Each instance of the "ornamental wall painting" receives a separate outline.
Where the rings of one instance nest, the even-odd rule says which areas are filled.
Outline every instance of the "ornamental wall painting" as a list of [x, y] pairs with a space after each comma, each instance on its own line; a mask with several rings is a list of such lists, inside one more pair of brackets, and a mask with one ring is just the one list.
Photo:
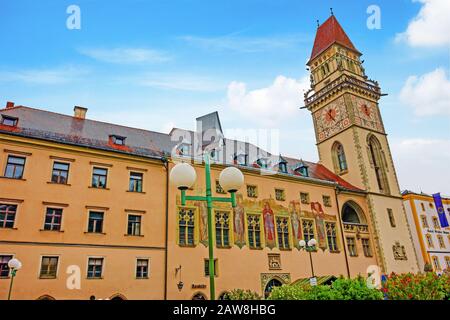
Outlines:
[[[314, 220], [316, 238], [319, 248], [325, 250], [327, 245], [325, 225], [325, 221], [336, 221], [336, 216], [325, 213], [321, 203], [317, 202], [313, 202], [309, 204], [302, 204], [297, 200], [279, 202], [273, 198], [258, 200], [248, 199], [244, 199], [242, 194], [238, 193], [236, 196], [236, 208], [233, 209], [229, 203], [214, 203], [214, 209], [219, 210], [227, 210], [232, 212], [232, 220], [233, 244], [240, 248], [246, 246], [246, 226], [245, 221], [247, 213], [254, 214], [261, 214], [263, 232], [264, 236], [264, 246], [272, 249], [277, 246], [277, 242], [276, 225], [275, 221], [277, 216], [290, 217], [290, 230], [294, 247], [299, 249], [299, 240], [303, 239], [302, 223], [302, 219], [307, 219]], [[206, 246], [208, 245], [207, 216], [207, 209], [206, 202], [202, 201], [187, 201], [187, 206], [194, 206], [198, 208], [199, 225], [199, 242]], [[180, 200], [177, 195], [177, 204], [180, 205]], [[200, 196], [201, 191], [197, 192]]]

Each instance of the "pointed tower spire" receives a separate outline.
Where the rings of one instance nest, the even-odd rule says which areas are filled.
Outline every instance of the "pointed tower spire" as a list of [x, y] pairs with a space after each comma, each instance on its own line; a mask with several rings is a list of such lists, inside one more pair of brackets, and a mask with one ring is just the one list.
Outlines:
[[337, 20], [333, 13], [332, 8], [331, 11], [332, 14], [323, 24], [318, 27], [311, 56], [309, 62], [315, 58], [332, 45], [332, 44], [337, 43], [355, 52], [360, 54]]

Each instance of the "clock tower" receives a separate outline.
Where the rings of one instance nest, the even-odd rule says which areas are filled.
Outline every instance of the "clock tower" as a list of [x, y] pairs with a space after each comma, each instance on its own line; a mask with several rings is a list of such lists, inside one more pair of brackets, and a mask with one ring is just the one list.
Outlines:
[[331, 15], [323, 24], [318, 27], [312, 53], [307, 65], [310, 71], [311, 88], [305, 95], [305, 106], [312, 113], [320, 162], [345, 180], [365, 191], [370, 212], [364, 213], [371, 216], [376, 242], [380, 266], [384, 272], [418, 272], [418, 266], [416, 257], [391, 154], [379, 107], [379, 100], [382, 95], [378, 82], [367, 79], [360, 54], [335, 17]]

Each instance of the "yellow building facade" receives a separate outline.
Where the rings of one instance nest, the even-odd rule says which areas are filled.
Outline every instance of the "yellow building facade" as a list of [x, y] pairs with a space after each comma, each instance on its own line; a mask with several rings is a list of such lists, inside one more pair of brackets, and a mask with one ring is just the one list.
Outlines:
[[[206, 128], [223, 133], [217, 113], [198, 118], [202, 128], [194, 132], [176, 129], [166, 134], [120, 126], [86, 119], [86, 108], [75, 107], [73, 117], [8, 103], [1, 111], [0, 140], [0, 293], [6, 295], [11, 277], [6, 262], [14, 256], [24, 263], [15, 280], [12, 299], [209, 299], [206, 208], [203, 203], [189, 201], [182, 207], [179, 191], [169, 183], [169, 172], [176, 162], [193, 160], [197, 154], [196, 137], [204, 138]], [[232, 164], [244, 173], [245, 185], [237, 194], [237, 208], [225, 203], [216, 204], [213, 210], [216, 276], [216, 297], [236, 288], [249, 289], [264, 296], [275, 286], [301, 281], [314, 275], [325, 281], [331, 276], [347, 276], [365, 275], [377, 265], [381, 272], [416, 272], [419, 268], [377, 102], [380, 95], [379, 88], [364, 77], [357, 52], [335, 19], [331, 17], [319, 28], [309, 66], [312, 73], [312, 93], [305, 96], [305, 105], [312, 112], [321, 162], [317, 163], [271, 154], [251, 144], [220, 137], [220, 147], [214, 147], [212, 168], [213, 196], [224, 193], [217, 181], [221, 170]], [[197, 183], [187, 195], [199, 195], [205, 192], [204, 164], [200, 161], [192, 161], [197, 174]], [[317, 239], [317, 248], [310, 261], [308, 253], [299, 247], [299, 240]], [[342, 66], [342, 57], [352, 56], [355, 62], [352, 71]], [[209, 145], [201, 143], [199, 148], [202, 152]]]

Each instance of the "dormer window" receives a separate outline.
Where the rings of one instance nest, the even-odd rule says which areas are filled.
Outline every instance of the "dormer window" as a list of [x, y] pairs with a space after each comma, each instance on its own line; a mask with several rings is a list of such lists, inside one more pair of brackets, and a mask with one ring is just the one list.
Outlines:
[[234, 158], [235, 162], [239, 165], [246, 166], [248, 165], [248, 155], [244, 154], [238, 154], [240, 155], [235, 155]]
[[180, 145], [177, 150], [178, 151], [178, 155], [183, 156], [189, 155], [190, 153], [190, 145], [188, 144], [184, 143]]
[[262, 168], [267, 169], [268, 167], [268, 163], [267, 159], [261, 158], [257, 160], [257, 163], [260, 168]]
[[287, 163], [285, 162], [280, 162], [279, 165], [279, 171], [283, 173], [287, 173]]
[[119, 136], [115, 135], [111, 135], [110, 137], [112, 142], [116, 145], [120, 145], [121, 146], [125, 145], [125, 141], [126, 137]]
[[305, 177], [309, 177], [309, 172], [308, 167], [302, 160], [297, 166], [295, 170], [296, 172], [301, 174], [301, 175]]
[[18, 120], [18, 118], [4, 115], [2, 115], [1, 123], [2, 125], [14, 127], [17, 126]]

